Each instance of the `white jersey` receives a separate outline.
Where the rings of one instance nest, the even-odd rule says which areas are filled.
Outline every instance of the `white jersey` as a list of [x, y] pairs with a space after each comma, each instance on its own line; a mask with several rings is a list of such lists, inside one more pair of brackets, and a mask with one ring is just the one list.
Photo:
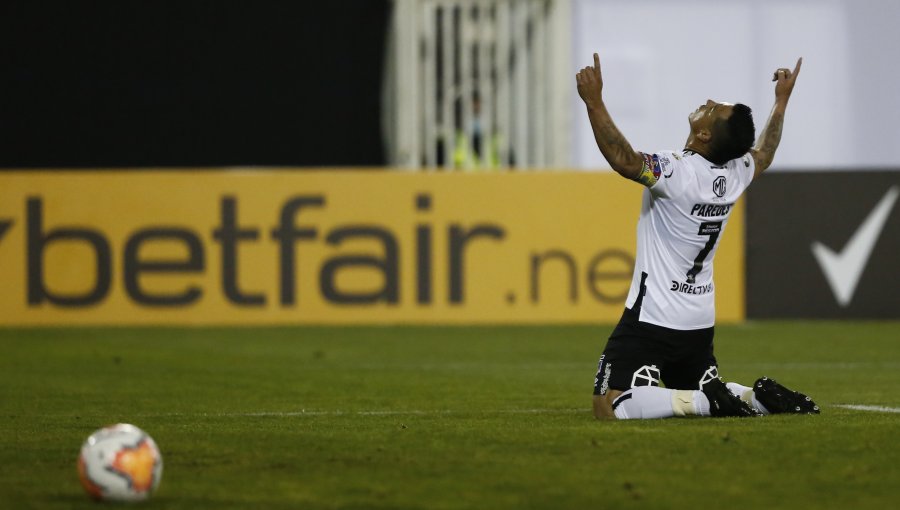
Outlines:
[[626, 302], [627, 308], [639, 307], [639, 321], [679, 330], [690, 330], [711, 327], [715, 321], [715, 286], [713, 282], [713, 261], [719, 239], [725, 228], [735, 203], [750, 183], [754, 174], [754, 162], [749, 154], [719, 166], [692, 152], [665, 151], [643, 156], [658, 180], [644, 191], [637, 231], [637, 255], [633, 278]]

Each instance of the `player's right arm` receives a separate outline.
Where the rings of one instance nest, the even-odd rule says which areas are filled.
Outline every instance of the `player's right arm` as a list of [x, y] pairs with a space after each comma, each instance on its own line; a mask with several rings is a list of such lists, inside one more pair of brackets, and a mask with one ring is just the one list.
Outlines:
[[588, 114], [596, 142], [601, 152], [613, 169], [622, 176], [640, 182], [646, 186], [650, 186], [657, 181], [650, 168], [645, 165], [645, 159], [641, 153], [636, 152], [614, 124], [602, 99], [602, 78], [598, 53], [594, 53], [594, 66], [584, 68], [576, 74], [577, 87], [579, 94], [586, 105]]

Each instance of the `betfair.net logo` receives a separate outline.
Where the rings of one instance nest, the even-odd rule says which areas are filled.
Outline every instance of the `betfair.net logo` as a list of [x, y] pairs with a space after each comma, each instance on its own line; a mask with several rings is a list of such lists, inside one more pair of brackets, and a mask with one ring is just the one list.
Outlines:
[[[481, 263], [480, 257], [496, 255], [510, 236], [508, 226], [489, 220], [461, 223], [427, 221], [433, 200], [430, 193], [413, 196], [412, 236], [400, 236], [395, 227], [370, 221], [344, 224], [327, 228], [310, 219], [313, 213], [328, 213], [329, 204], [325, 194], [298, 195], [286, 198], [270, 226], [241, 222], [238, 196], [220, 196], [217, 205], [217, 224], [198, 230], [195, 219], [191, 225], [128, 225], [126, 237], [114, 241], [101, 226], [47, 221], [46, 212], [50, 207], [41, 196], [26, 196], [22, 226], [12, 220], [0, 222], [0, 242], [13, 226], [24, 229], [26, 297], [29, 308], [48, 304], [64, 308], [95, 307], [108, 297], [115, 283], [120, 281], [126, 296], [135, 304], [146, 307], [177, 307], [195, 304], [208, 292], [219, 290], [229, 304], [244, 308], [264, 307], [273, 301], [282, 307], [302, 306], [303, 300], [312, 298], [335, 305], [400, 304], [403, 274], [415, 275], [411, 302], [424, 306], [440, 301], [452, 306], [467, 302], [467, 271]], [[562, 248], [544, 248], [519, 254], [528, 257], [525, 285], [519, 288], [533, 305], [541, 302], [541, 285], [565, 289], [568, 303], [577, 303], [585, 285], [588, 296], [600, 303], [622, 303], [627, 292], [633, 260], [628, 252], [612, 249], [598, 251], [583, 265], [575, 255]], [[277, 283], [266, 291], [256, 278], [250, 283], [241, 280], [249, 267], [241, 253], [265, 243], [274, 255], [269, 262], [277, 269]], [[64, 246], [90, 255], [69, 263], [64, 272], [81, 274], [82, 285], [77, 289], [54, 287], [47, 254]], [[325, 244], [331, 254], [315, 260], [318, 296], [301, 296], [298, 265], [303, 259], [309, 264], [309, 247]], [[186, 278], [205, 274], [212, 266], [219, 270], [217, 289], [210, 288], [210, 281]], [[347, 273], [369, 274], [367, 288], [346, 284]], [[155, 246], [178, 246], [178, 256], [153, 255]], [[519, 294], [513, 287], [502, 295], [507, 304], [515, 303]], [[164, 288], [144, 284], [148, 278], [170, 282]], [[364, 251], [349, 248], [362, 242], [375, 249]], [[446, 276], [437, 296], [436, 274]], [[404, 262], [415, 267], [408, 273], [402, 272]], [[551, 276], [541, 278], [546, 269]]]

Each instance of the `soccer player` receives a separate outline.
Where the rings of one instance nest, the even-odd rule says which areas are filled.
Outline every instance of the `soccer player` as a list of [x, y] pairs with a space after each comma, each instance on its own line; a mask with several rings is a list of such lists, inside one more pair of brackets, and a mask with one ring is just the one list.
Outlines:
[[810, 398], [763, 376], [750, 387], [720, 380], [713, 351], [714, 309], [713, 257], [735, 203], [751, 182], [770, 166], [780, 141], [785, 111], [803, 61], [799, 58], [793, 71], [782, 67], [774, 72], [775, 104], [758, 143], [753, 147], [755, 130], [749, 106], [709, 100], [689, 115], [690, 133], [683, 151], [636, 152], [614, 124], [602, 98], [603, 82], [599, 57], [595, 52], [593, 66], [582, 69], [576, 76], [578, 91], [587, 108], [596, 143], [609, 164], [618, 173], [645, 186], [637, 231], [637, 256], [632, 282], [622, 317], [610, 337], [600, 359], [594, 385], [593, 410], [597, 418], [658, 418], [687, 415], [748, 417], [775, 413], [819, 413], [819, 409]]

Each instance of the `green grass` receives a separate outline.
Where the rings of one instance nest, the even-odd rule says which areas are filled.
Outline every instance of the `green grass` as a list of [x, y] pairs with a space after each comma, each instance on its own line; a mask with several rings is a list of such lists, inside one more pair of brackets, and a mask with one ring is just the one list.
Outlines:
[[82, 441], [95, 429], [114, 422], [131, 422], [150, 432], [162, 449], [166, 467], [159, 492], [141, 508], [357, 508], [361, 509], [576, 508], [890, 508], [900, 499], [899, 414], [853, 411], [834, 404], [861, 404], [900, 407], [900, 323], [769, 322], [717, 328], [716, 351], [723, 377], [748, 384], [764, 373], [812, 395], [824, 410], [820, 416], [775, 416], [756, 419], [681, 419], [599, 423], [590, 416], [590, 395], [596, 363], [611, 327], [406, 327], [193, 329], [189, 328], [0, 329], [0, 508], [96, 508], [79, 486], [74, 464]]

